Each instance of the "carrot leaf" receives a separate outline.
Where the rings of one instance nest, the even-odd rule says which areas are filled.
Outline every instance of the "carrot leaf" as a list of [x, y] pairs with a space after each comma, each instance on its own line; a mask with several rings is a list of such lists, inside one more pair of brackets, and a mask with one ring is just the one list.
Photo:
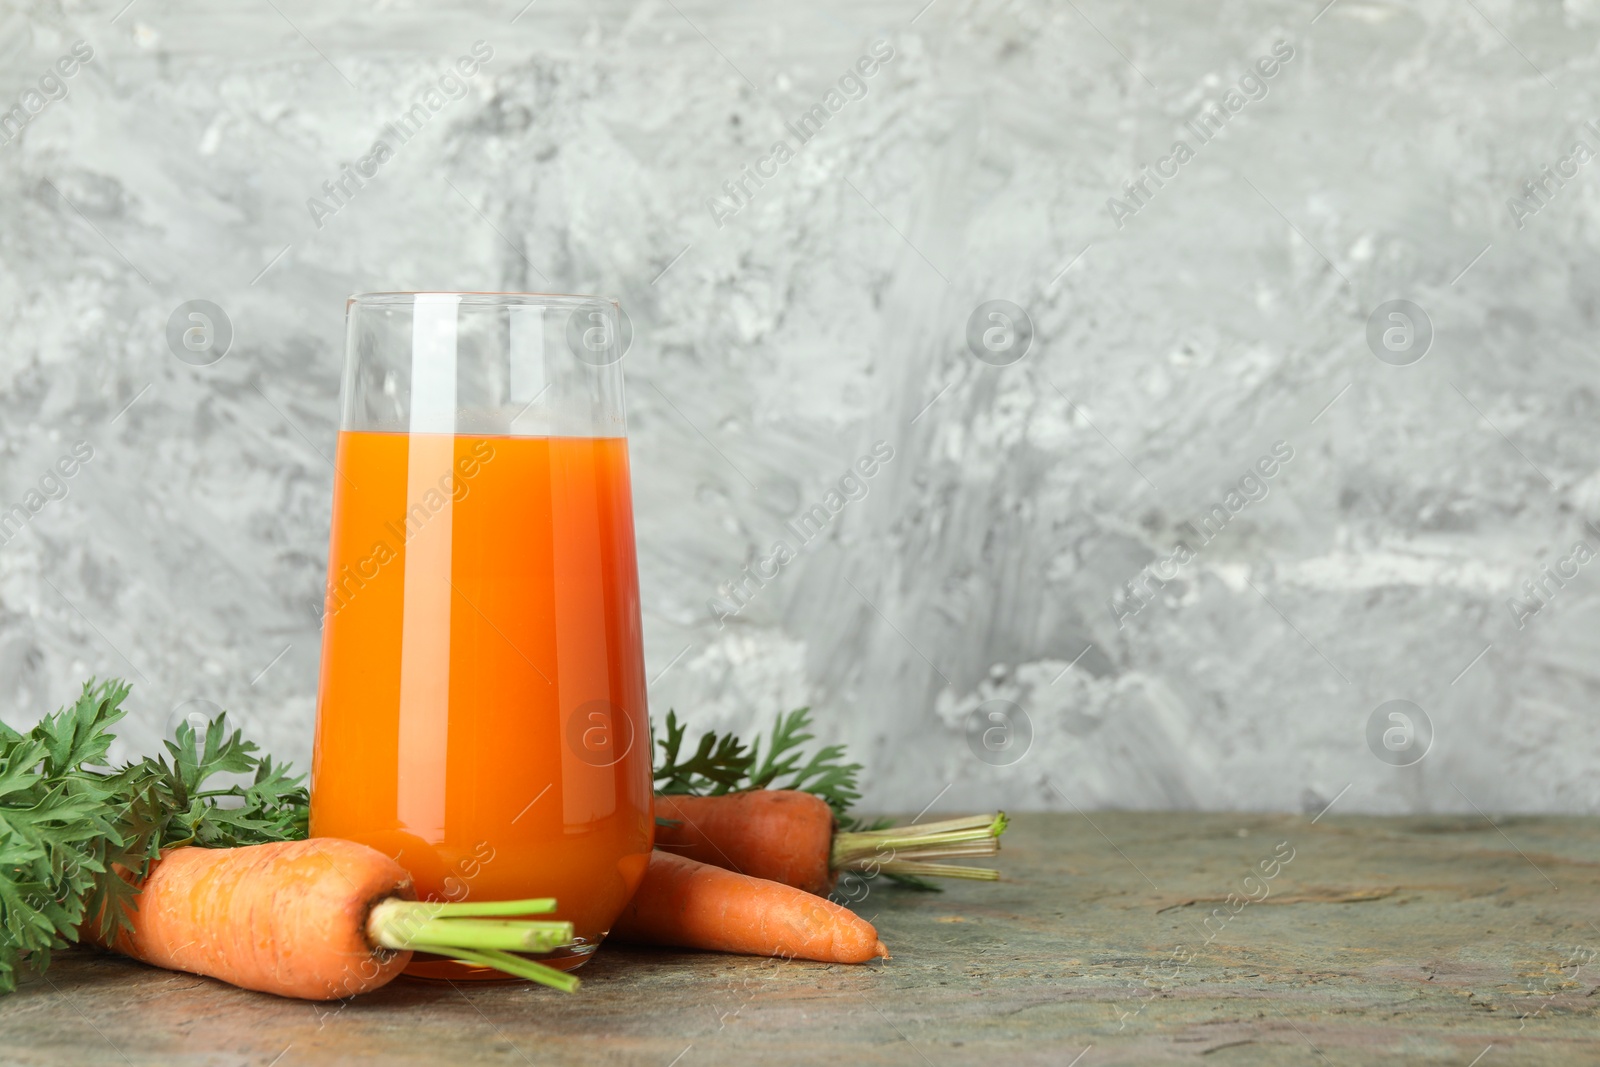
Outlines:
[[751, 746], [751, 761], [758, 768], [753, 771], [745, 788], [781, 788], [811, 792], [823, 798], [833, 809], [836, 817], [844, 817], [851, 804], [861, 796], [857, 786], [862, 764], [844, 762], [845, 748], [841, 745], [823, 746], [802, 764], [801, 748], [815, 737], [810, 732], [809, 708], [801, 708], [778, 717], [772, 733], [765, 760], [760, 759], [760, 738]]
[[806, 758], [802, 749], [814, 739], [808, 707], [778, 716], [763, 758], [761, 738], [748, 746], [733, 734], [704, 733], [692, 755], [681, 756], [686, 728], [669, 709], [665, 724], [666, 737], [655, 742], [662, 752], [654, 772], [657, 792], [667, 794], [720, 795], [736, 791], [770, 788], [802, 790], [821, 796], [841, 819], [859, 796], [858, 778], [862, 765], [846, 761], [843, 745], [824, 746]]
[[[169, 756], [149, 758], [124, 770], [129, 801], [124, 817], [125, 840], [121, 862], [140, 878], [163, 848], [190, 844], [223, 849], [306, 837], [309, 798], [301, 776], [290, 776], [287, 766], [275, 765], [270, 757], [258, 756], [259, 747], [230, 726], [225, 712], [207, 723], [201, 736], [188, 721], [178, 725], [174, 739], [164, 742]], [[249, 781], [213, 786], [212, 779], [219, 775], [249, 776]]]
[[711, 731], [702, 736], [695, 751], [686, 758], [679, 756], [686, 729], [677, 719], [674, 711], [669, 710], [666, 721], [666, 738], [656, 742], [663, 754], [654, 771], [657, 792], [671, 794], [719, 795], [741, 788], [749, 772], [754, 757], [733, 734], [719, 735]]

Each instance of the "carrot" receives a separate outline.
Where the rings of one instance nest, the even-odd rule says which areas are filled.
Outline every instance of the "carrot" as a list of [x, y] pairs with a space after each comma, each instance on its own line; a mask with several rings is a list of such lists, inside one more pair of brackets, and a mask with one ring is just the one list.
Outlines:
[[611, 937], [625, 942], [842, 963], [860, 963], [889, 954], [872, 925], [840, 905], [786, 885], [733, 872], [665, 852], [653, 852], [638, 891], [610, 931]]
[[691, 859], [792, 886], [821, 896], [830, 893], [842, 871], [993, 880], [999, 876], [995, 870], [929, 861], [994, 855], [1007, 820], [1003, 813], [872, 830], [837, 832], [830, 804], [812, 793], [792, 790], [760, 789], [709, 796], [657, 795], [656, 847]]
[[312, 1000], [339, 999], [385, 986], [408, 965], [416, 949], [493, 967], [570, 991], [578, 980], [505, 951], [549, 951], [572, 938], [571, 923], [493, 921], [482, 916], [534, 914], [554, 910], [555, 901], [539, 900], [483, 904], [416, 903], [411, 878], [392, 858], [363, 845], [330, 837], [220, 849], [180, 847], [167, 850], [151, 867], [127, 916], [129, 925], [107, 940], [97, 923], [85, 922], [79, 934], [86, 940], [157, 966], [210, 976], [247, 989]]
[[822, 798], [807, 792], [791, 790], [754, 790], [715, 796], [657, 796], [655, 808], [657, 817], [656, 847], [704, 863], [779, 882], [814, 894], [827, 895], [835, 878], [829, 863], [835, 824], [832, 810]]

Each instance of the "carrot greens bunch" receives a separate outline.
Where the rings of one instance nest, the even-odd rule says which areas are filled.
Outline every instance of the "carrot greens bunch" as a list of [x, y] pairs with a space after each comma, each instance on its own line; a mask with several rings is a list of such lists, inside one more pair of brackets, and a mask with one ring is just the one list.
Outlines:
[[[165, 744], [167, 754], [115, 769], [106, 766], [113, 725], [123, 718], [129, 686], [122, 681], [89, 681], [75, 703], [45, 717], [25, 734], [0, 723], [0, 994], [14, 989], [17, 966], [26, 956], [38, 970], [48, 966], [51, 951], [75, 940], [87, 915], [95, 917], [100, 937], [108, 940], [127, 927], [127, 910], [138, 891], [125, 878], [105, 875], [119, 868], [138, 882], [163, 849], [189, 844], [221, 848], [305, 837], [308, 802], [303, 780], [264, 756], [220, 715], [199, 735], [185, 722]], [[212, 784], [219, 774], [239, 778], [234, 784]]]
[[733, 734], [704, 733], [692, 754], [681, 754], [686, 728], [669, 709], [665, 724], [667, 736], [655, 743], [663, 750], [655, 771], [656, 792], [671, 795], [721, 795], [731, 792], [767, 788], [800, 790], [818, 795], [828, 803], [838, 818], [845, 819], [852, 803], [859, 799], [858, 778], [863, 765], [845, 761], [845, 748], [841, 745], [823, 746], [802, 762], [802, 750], [813, 738], [809, 707], [778, 715], [764, 758], [761, 737], [748, 746]]

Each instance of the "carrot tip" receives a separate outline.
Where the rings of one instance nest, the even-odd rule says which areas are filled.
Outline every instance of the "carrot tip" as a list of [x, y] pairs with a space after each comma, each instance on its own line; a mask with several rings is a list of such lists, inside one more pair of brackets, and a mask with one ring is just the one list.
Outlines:
[[875, 942], [874, 956], [886, 959], [891, 958], [890, 954], [883, 942], [879, 940]]

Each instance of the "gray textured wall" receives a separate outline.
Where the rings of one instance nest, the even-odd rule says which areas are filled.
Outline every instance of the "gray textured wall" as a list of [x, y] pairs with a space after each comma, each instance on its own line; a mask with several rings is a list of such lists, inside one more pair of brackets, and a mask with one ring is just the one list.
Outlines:
[[[59, 704], [88, 672], [127, 674], [136, 684], [130, 748], [148, 747], [188, 700], [229, 706], [276, 750], [305, 759], [314, 704], [344, 295], [367, 290], [465, 288], [597, 292], [620, 297], [638, 332], [626, 365], [653, 711], [675, 707], [698, 726], [745, 728], [804, 702], [871, 767], [871, 806], [1321, 808], [1348, 787], [1339, 810], [1596, 810], [1598, 595], [1576, 541], [1600, 549], [1595, 331], [1599, 162], [1563, 164], [1575, 137], [1600, 150], [1596, 3], [1267, 3], [999, 3], [713, 4], [707, 0], [337, 5], [288, 0], [238, 6], [115, 1], [0, 7], [0, 108], [41, 105], [0, 156], [0, 509], [21, 502], [30, 521], [0, 548], [0, 712], [17, 724]], [[480, 39], [494, 57], [319, 228], [306, 204]], [[894, 454], [805, 550], [721, 626], [709, 606], [879, 440]], [[968, 350], [968, 316], [991, 298], [1022, 306], [1035, 333], [1023, 359], [995, 367]], [[234, 338], [220, 362], [193, 367], [168, 350], [168, 316], [198, 297], [225, 309]], [[1424, 308], [1434, 336], [1421, 362], [1375, 358], [1367, 319], [1394, 298]], [[806, 145], [786, 129], [881, 39], [895, 53]], [[1381, 742], [1395, 698], [1423, 709], [1435, 735], [1425, 760]], [[797, 151], [743, 204], [723, 191], [782, 137]], [[1206, 144], [1187, 122], [1245, 80], [1229, 120]], [[1521, 592], [1546, 566], [1577, 574], [1538, 603]], [[1578, 173], [1537, 200], [1523, 190], [1546, 164]], [[60, 84], [49, 73], [80, 39], [94, 56]], [[80, 440], [93, 456], [58, 483], [49, 471]], [[1259, 82], [1245, 78], [1280, 40], [1294, 53]], [[1190, 528], [1216, 502], [1230, 521], [1209, 541]], [[1123, 189], [1148, 164], [1177, 174], [1137, 195]], [[1293, 456], [1257, 483], [1250, 471], [1280, 440]]]

